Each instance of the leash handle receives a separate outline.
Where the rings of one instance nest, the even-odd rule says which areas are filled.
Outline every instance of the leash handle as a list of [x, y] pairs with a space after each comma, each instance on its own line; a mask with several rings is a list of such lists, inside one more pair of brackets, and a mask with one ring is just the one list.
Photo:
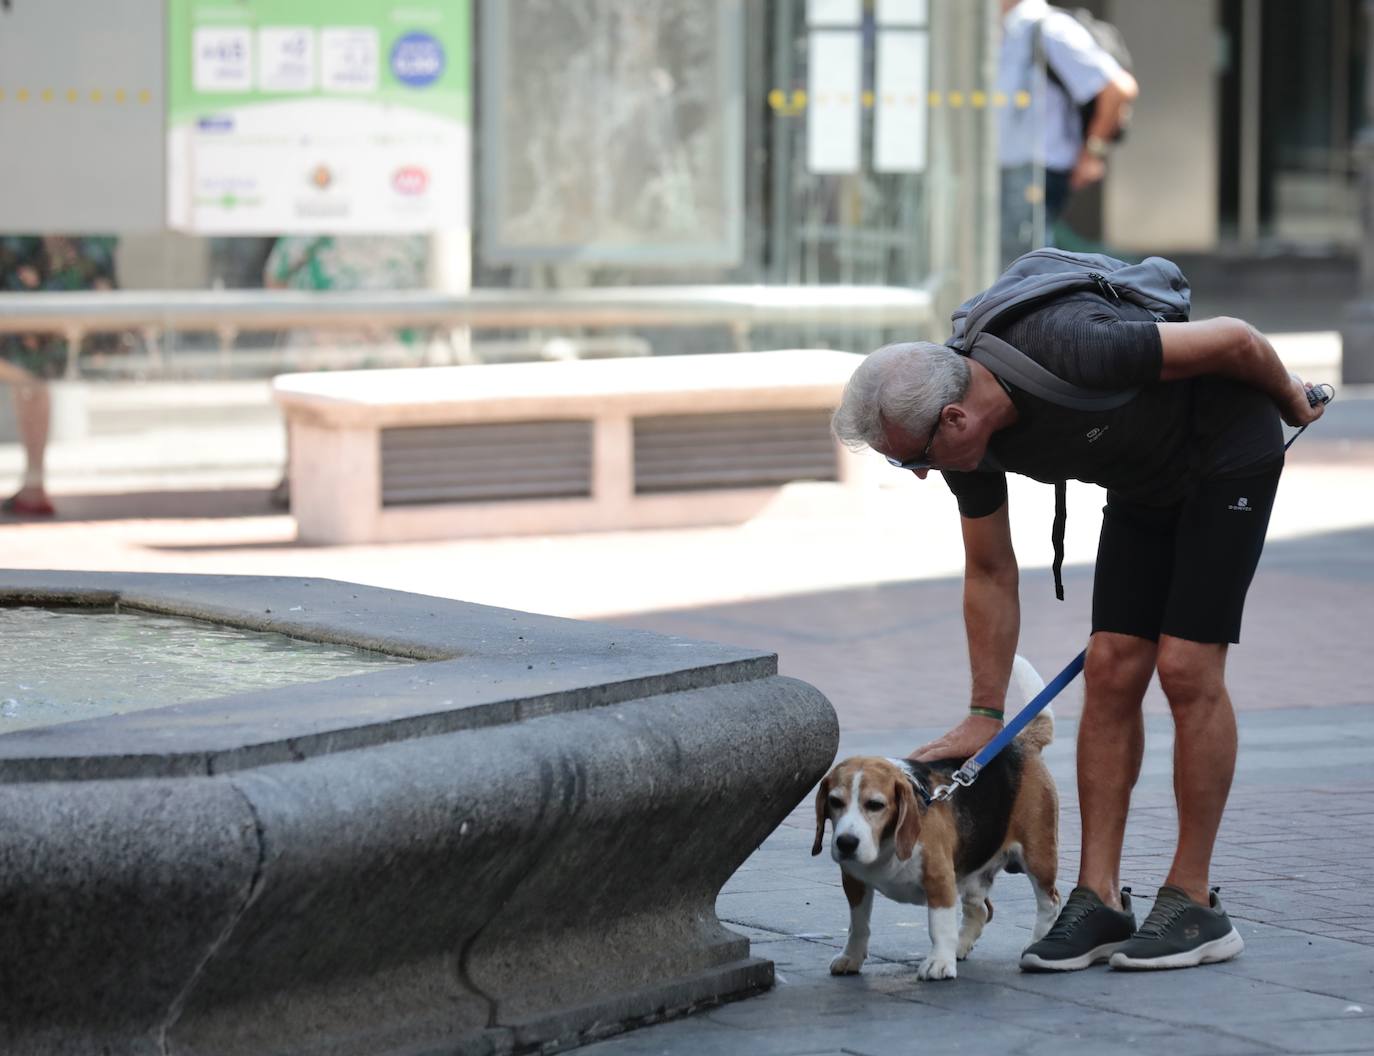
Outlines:
[[1014, 717], [993, 740], [986, 745], [971, 759], [965, 762], [952, 776], [953, 784], [942, 787], [936, 791], [946, 793], [937, 798], [944, 799], [951, 795], [956, 787], [971, 785], [981, 770], [1083, 670], [1086, 654], [1086, 649], [1081, 652]]
[[[1327, 383], [1321, 383], [1312, 386], [1307, 392], [1307, 399], [1310, 407], [1315, 407], [1319, 404], [1326, 405], [1334, 398], [1335, 392], [1334, 387]], [[1296, 440], [1309, 426], [1304, 424], [1284, 445], [1284, 451], [1288, 450]]]

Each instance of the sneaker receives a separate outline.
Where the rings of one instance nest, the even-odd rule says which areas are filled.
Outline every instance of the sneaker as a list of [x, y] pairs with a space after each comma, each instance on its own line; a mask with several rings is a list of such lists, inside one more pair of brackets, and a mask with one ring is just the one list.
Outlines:
[[1080, 970], [1108, 960], [1121, 945], [1135, 933], [1135, 918], [1131, 908], [1130, 888], [1123, 888], [1121, 894], [1123, 910], [1119, 911], [1108, 906], [1090, 889], [1080, 886], [1071, 892], [1055, 922], [1043, 938], [1026, 948], [1020, 959], [1021, 970], [1036, 972]]
[[1216, 888], [1211, 890], [1208, 908], [1199, 905], [1180, 889], [1167, 885], [1160, 888], [1148, 917], [1133, 937], [1110, 957], [1112, 969], [1137, 970], [1181, 968], [1230, 960], [1243, 950], [1245, 944], [1221, 906]]

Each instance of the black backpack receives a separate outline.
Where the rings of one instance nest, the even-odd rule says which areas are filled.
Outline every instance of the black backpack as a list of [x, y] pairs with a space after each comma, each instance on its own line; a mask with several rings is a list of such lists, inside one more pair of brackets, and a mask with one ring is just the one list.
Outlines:
[[[1133, 61], [1130, 52], [1120, 31], [1114, 24], [1098, 18], [1085, 8], [1065, 8], [1051, 7], [1051, 13], [1066, 14], [1084, 27], [1100, 49], [1107, 53], [1128, 73], [1134, 73]], [[1037, 65], [1044, 63], [1048, 78], [1073, 100], [1065, 83], [1046, 59], [1041, 38], [1041, 24], [1035, 26], [1034, 51]], [[1079, 106], [1082, 133], [1085, 137], [1097, 105], [1097, 97]], [[1123, 112], [1120, 123], [1111, 137], [1113, 141], [1118, 141], [1125, 137], [1131, 115], [1129, 109]]]
[[[1016, 387], [1056, 405], [1075, 410], [1111, 410], [1126, 404], [1138, 394], [1139, 388], [1106, 391], [1085, 388], [1063, 380], [992, 332], [1014, 317], [1065, 294], [1089, 290], [1111, 300], [1130, 302], [1148, 311], [1160, 322], [1187, 322], [1191, 307], [1189, 282], [1175, 263], [1160, 257], [1149, 257], [1135, 265], [1101, 254], [1084, 254], [1044, 247], [1018, 257], [988, 289], [964, 302], [952, 315], [952, 333], [946, 344]], [[1066, 487], [1063, 481], [1057, 483], [1053, 532], [1055, 596], [1062, 601], [1063, 534], [1066, 517]]]

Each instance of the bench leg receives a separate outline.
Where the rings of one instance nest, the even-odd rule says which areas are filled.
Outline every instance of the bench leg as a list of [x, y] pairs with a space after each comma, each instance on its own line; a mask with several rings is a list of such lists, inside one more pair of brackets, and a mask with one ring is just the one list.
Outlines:
[[626, 511], [634, 497], [633, 438], [632, 420], [627, 416], [598, 418], [594, 424], [592, 493], [596, 504], [612, 518], [606, 523], [615, 523], [621, 518], [612, 516], [613, 511]]
[[320, 544], [362, 543], [377, 540], [381, 507], [380, 440], [377, 428], [326, 428], [298, 420], [289, 420], [291, 461], [290, 468], [291, 513], [296, 520], [300, 542]]

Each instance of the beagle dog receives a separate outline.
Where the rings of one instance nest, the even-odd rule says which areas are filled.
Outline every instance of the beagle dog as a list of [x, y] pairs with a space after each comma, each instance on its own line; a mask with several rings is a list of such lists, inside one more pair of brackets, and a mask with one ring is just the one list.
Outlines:
[[[1058, 795], [1040, 751], [1053, 740], [1053, 716], [1047, 708], [982, 770], [973, 785], [958, 789], [950, 799], [932, 803], [930, 796], [964, 760], [954, 759], [925, 764], [903, 759], [852, 757], [837, 763], [821, 782], [815, 799], [816, 827], [812, 855], [821, 853], [826, 819], [832, 823], [831, 856], [841, 867], [843, 888], [850, 906], [850, 927], [845, 948], [830, 964], [831, 974], [857, 974], [866, 960], [874, 890], [896, 901], [927, 905], [932, 950], [917, 969], [919, 979], [954, 979], [957, 974], [956, 961], [966, 958], [994, 911], [987, 895], [999, 870], [1027, 873], [1038, 906], [1031, 942], [1041, 939], [1057, 917]], [[1045, 685], [1028, 661], [1017, 655], [1012, 678], [1016, 693], [1028, 701]], [[962, 926], [956, 917], [955, 900], [962, 902]]]

